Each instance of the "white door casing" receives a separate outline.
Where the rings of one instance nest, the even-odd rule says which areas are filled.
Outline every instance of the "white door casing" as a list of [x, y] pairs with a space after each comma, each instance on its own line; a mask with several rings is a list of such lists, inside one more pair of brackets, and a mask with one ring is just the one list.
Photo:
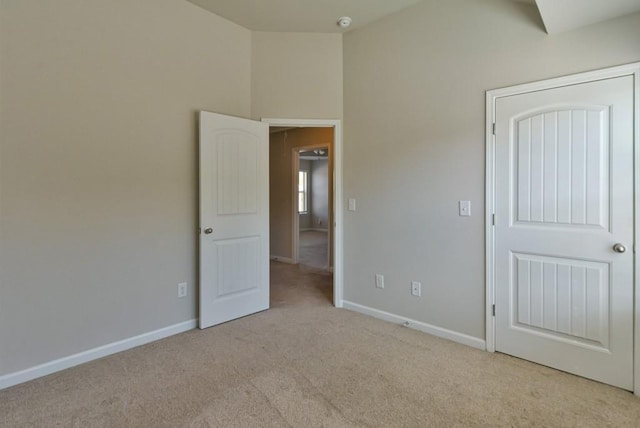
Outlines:
[[205, 328], [268, 309], [269, 305], [269, 220], [268, 125], [260, 122], [202, 111], [200, 115], [200, 300], [199, 328]]
[[[637, 366], [637, 328], [634, 324], [634, 274], [635, 253], [634, 207], [637, 202], [633, 187], [638, 178], [634, 171], [638, 102], [638, 64], [487, 92], [487, 349], [500, 351], [627, 389], [634, 389], [634, 359]], [[628, 251], [619, 254], [612, 249], [616, 243], [622, 243]], [[636, 372], [635, 389], [637, 394], [638, 376]], [[494, 319], [491, 305], [496, 304]]]

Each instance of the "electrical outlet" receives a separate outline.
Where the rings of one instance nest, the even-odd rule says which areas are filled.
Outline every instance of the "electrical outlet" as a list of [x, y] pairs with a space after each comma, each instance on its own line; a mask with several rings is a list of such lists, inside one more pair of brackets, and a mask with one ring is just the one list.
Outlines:
[[460, 202], [459, 200], [459, 216], [471, 216], [471, 205], [470, 201], [465, 201], [461, 200]]
[[384, 276], [381, 274], [376, 274], [375, 277], [375, 282], [376, 288], [384, 289]]
[[187, 282], [183, 282], [178, 284], [178, 297], [181, 298], [186, 297], [187, 295]]
[[412, 281], [411, 286], [411, 294], [416, 297], [420, 297], [421, 295], [421, 283], [417, 281]]

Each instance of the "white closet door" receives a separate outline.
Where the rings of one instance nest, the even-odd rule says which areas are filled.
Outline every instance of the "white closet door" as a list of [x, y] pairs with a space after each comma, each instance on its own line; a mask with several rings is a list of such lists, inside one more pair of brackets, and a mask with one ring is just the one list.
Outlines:
[[633, 389], [633, 80], [628, 76], [499, 98], [496, 102], [496, 215], [495, 238], [496, 296], [496, 350], [626, 389]]

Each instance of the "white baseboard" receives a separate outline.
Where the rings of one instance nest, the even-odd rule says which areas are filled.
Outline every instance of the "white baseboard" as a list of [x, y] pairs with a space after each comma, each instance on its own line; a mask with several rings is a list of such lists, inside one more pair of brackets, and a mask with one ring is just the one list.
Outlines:
[[269, 257], [271, 260], [280, 262], [292, 264], [296, 264], [296, 262], [291, 258], [282, 257], [278, 256], [273, 256], [273, 255]]
[[6, 388], [44, 376], [81, 364], [139, 346], [196, 328], [198, 321], [194, 319], [135, 336], [58, 359], [29, 368], [16, 372], [0, 376], [0, 390]]
[[411, 328], [442, 338], [466, 345], [477, 349], [486, 350], [486, 344], [484, 340], [468, 335], [421, 322], [397, 315], [344, 300], [343, 303], [343, 308], [374, 317], [389, 322], [401, 324], [407, 324], [407, 327]]

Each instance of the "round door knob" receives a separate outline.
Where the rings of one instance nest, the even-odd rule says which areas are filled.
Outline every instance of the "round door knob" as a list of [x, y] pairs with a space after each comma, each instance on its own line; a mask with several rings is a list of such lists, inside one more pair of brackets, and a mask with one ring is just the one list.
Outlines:
[[620, 243], [617, 243], [613, 246], [613, 250], [616, 252], [620, 253], [624, 253], [626, 250], [625, 246]]
[[211, 234], [213, 233], [213, 229], [210, 227], [206, 228], [204, 230], [205, 235], [206, 234]]

